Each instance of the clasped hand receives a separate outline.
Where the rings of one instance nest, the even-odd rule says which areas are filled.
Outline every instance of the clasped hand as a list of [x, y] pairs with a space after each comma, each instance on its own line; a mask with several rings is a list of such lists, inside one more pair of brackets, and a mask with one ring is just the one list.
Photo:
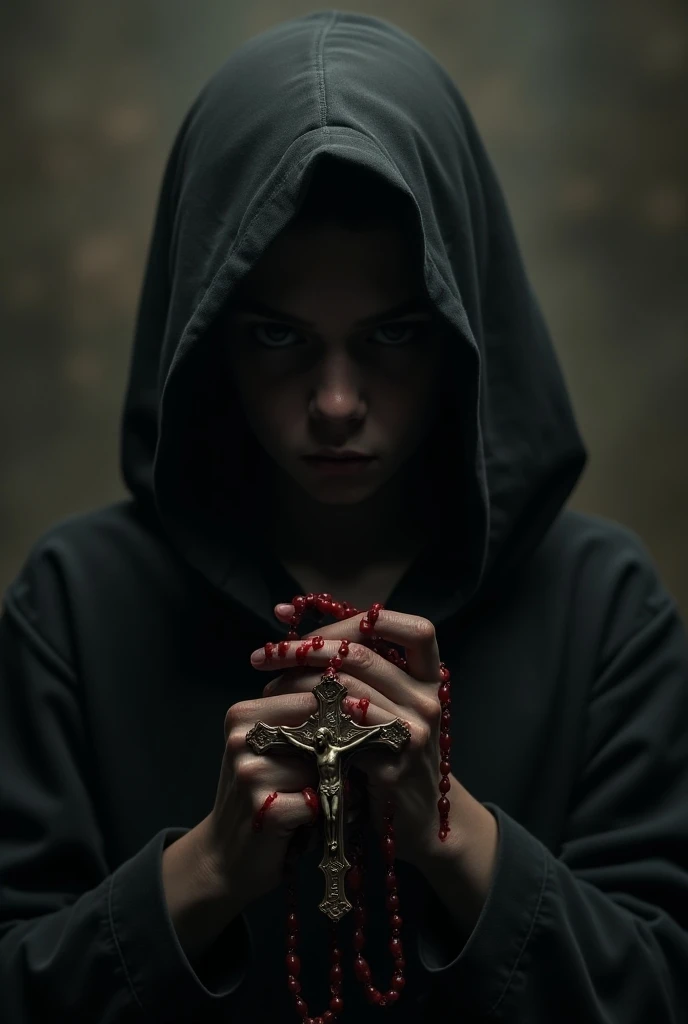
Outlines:
[[[343, 708], [356, 721], [361, 721], [361, 712], [356, 713], [356, 705], [362, 698], [370, 702], [364, 717], [366, 725], [382, 725], [397, 717], [406, 723], [410, 731], [410, 739], [399, 753], [376, 749], [363, 750], [354, 757], [354, 764], [365, 775], [373, 825], [382, 834], [383, 817], [388, 799], [393, 801], [397, 856], [417, 866], [426, 859], [429, 851], [438, 848], [439, 744], [441, 709], [438, 693], [440, 682], [440, 659], [434, 625], [425, 618], [384, 609], [379, 614], [374, 630], [376, 635], [405, 649], [406, 672], [366, 646], [359, 629], [362, 614], [320, 628], [289, 644], [285, 654], [266, 660], [263, 648], [251, 654], [251, 664], [257, 669], [273, 670], [278, 663], [290, 672], [269, 682], [262, 694], [267, 697], [290, 693], [312, 691], [331, 658], [337, 656], [342, 638], [349, 640], [349, 652], [337, 674], [349, 693]], [[302, 641], [315, 636], [323, 637], [324, 645], [319, 649], [309, 649], [305, 664], [297, 661], [296, 652]], [[276, 618], [288, 623], [294, 610], [292, 605], [280, 604], [275, 607]], [[317, 699], [313, 696], [313, 712], [317, 711]], [[453, 789], [456, 780], [450, 776]]]

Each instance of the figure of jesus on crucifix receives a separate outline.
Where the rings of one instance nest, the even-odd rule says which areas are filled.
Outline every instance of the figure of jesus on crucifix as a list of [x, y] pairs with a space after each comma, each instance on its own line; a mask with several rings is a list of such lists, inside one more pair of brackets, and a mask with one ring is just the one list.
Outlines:
[[[367, 727], [363, 733], [350, 741], [344, 746], [339, 746], [332, 742], [332, 733], [328, 727], [319, 727], [315, 733], [314, 744], [319, 775], [319, 785], [318, 790], [325, 819], [327, 848], [332, 856], [338, 853], [338, 839], [337, 830], [341, 789], [342, 785], [341, 756], [360, 744], [377, 736], [383, 726]], [[283, 727], [278, 727], [281, 734], [292, 744], [310, 753], [314, 747], [302, 742]]]
[[351, 865], [346, 857], [344, 848], [343, 763], [346, 755], [355, 748], [387, 746], [398, 753], [411, 737], [406, 723], [396, 719], [379, 726], [361, 726], [342, 710], [342, 702], [347, 693], [346, 687], [332, 673], [325, 673], [313, 690], [319, 705], [318, 710], [299, 726], [272, 726], [258, 721], [246, 735], [246, 742], [257, 755], [287, 746], [294, 747], [310, 755], [315, 755], [319, 776], [318, 792], [325, 822], [324, 853], [320, 866], [326, 878], [326, 894], [319, 908], [333, 920], [337, 920], [352, 908], [344, 890], [344, 878]]

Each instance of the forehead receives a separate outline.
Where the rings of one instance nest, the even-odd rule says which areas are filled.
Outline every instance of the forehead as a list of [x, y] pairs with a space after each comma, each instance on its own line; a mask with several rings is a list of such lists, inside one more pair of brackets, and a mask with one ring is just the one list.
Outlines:
[[286, 293], [353, 287], [359, 291], [388, 292], [408, 287], [418, 279], [416, 254], [409, 239], [400, 227], [391, 223], [355, 230], [335, 224], [322, 223], [314, 225], [291, 225], [276, 237], [242, 282], [241, 293], [255, 295], [268, 291]]

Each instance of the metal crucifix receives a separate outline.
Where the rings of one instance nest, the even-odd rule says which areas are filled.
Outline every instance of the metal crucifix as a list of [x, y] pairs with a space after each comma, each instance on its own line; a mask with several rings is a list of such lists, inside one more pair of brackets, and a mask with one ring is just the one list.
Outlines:
[[299, 726], [271, 726], [258, 721], [246, 735], [246, 742], [256, 754], [285, 747], [292, 747], [316, 756], [319, 778], [318, 792], [325, 822], [324, 853], [319, 866], [325, 876], [325, 895], [318, 908], [335, 922], [353, 908], [345, 893], [344, 878], [351, 865], [347, 859], [344, 847], [344, 797], [343, 783], [349, 763], [349, 752], [355, 748], [387, 746], [398, 752], [410, 738], [409, 728], [398, 718], [379, 726], [360, 726], [342, 711], [342, 701], [349, 691], [329, 670], [312, 690], [318, 701], [318, 710]]

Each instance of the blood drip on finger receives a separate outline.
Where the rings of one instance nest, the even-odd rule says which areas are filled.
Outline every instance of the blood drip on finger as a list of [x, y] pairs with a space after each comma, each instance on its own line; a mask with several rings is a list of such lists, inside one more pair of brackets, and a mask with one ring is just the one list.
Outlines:
[[302, 792], [305, 802], [312, 814], [314, 820], [318, 819], [320, 808], [320, 802], [316, 792], [312, 787], [306, 787]]
[[277, 791], [267, 796], [262, 806], [255, 816], [253, 822], [253, 831], [258, 832], [262, 830], [263, 824], [263, 819], [268, 808], [278, 797]]
[[370, 704], [369, 700], [365, 698], [361, 698], [357, 703], [357, 708], [361, 711], [360, 718], [360, 723], [363, 724], [365, 723], [368, 709]]

